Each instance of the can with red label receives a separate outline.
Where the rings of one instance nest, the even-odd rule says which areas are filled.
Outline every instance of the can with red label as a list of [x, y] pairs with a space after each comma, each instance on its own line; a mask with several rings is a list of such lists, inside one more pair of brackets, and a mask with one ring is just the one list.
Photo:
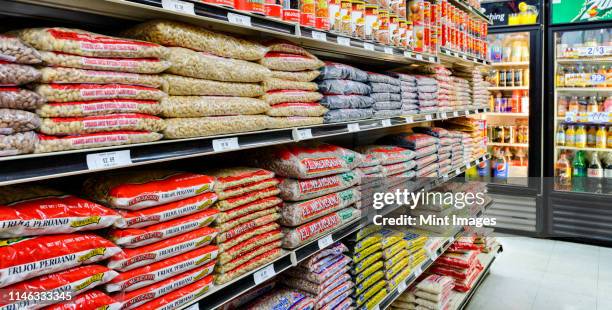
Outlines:
[[300, 0], [300, 23], [302, 26], [311, 27], [315, 27], [316, 22], [315, 19], [315, 0]]
[[430, 25], [431, 21], [431, 3], [427, 1], [423, 1], [423, 25]]
[[407, 27], [407, 23], [406, 19], [400, 18], [399, 21], [399, 34], [398, 32], [399, 40], [399, 46], [404, 48], [408, 46], [407, 35], [406, 37]]
[[222, 6], [227, 7], [234, 9], [235, 7], [234, 0], [203, 0], [203, 2], [209, 4]]
[[235, 9], [252, 13], [265, 15], [265, 10], [264, 1], [262, 0], [235, 0], [234, 5], [235, 3]]
[[317, 29], [326, 30], [324, 31], [330, 30], [329, 9], [327, 0], [315, 0], [315, 26]]
[[441, 23], [444, 23], [448, 22], [448, 3], [446, 0], [442, 0], [441, 2], [440, 0], [440, 19]]
[[376, 34], [378, 30], [379, 20], [378, 6], [374, 4], [365, 4], [365, 17], [364, 21], [365, 23], [364, 30], [365, 40], [375, 40]]
[[328, 11], [329, 27], [331, 31], [336, 32], [340, 32], [340, 0], [330, 0], [328, 3]]
[[266, 17], [267, 16], [278, 19], [282, 18], [282, 9], [281, 0], [265, 0], [265, 5], [264, 3]]
[[299, 4], [299, 0], [282, 0], [282, 19], [285, 21], [295, 23], [299, 23], [300, 19]]

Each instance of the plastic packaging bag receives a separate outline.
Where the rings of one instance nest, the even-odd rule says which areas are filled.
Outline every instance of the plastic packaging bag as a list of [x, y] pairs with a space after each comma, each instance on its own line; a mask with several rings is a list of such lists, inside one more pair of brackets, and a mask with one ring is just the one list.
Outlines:
[[0, 86], [12, 86], [25, 84], [37, 81], [41, 78], [41, 72], [34, 68], [28, 65], [23, 65], [10, 63], [0, 60]]
[[29, 112], [20, 110], [4, 109], [0, 109], [0, 135], [8, 135], [21, 132], [25, 132], [33, 130], [39, 128], [41, 124], [41, 120], [36, 114]]
[[0, 156], [9, 156], [34, 152], [36, 146], [38, 142], [38, 136], [32, 131], [23, 133], [18, 133], [11, 135], [0, 135]]
[[208, 136], [262, 130], [268, 128], [270, 123], [269, 117], [264, 115], [239, 115], [237, 116], [223, 116], [192, 118], [171, 118], [165, 120], [167, 125], [163, 133], [165, 138], [173, 139]]
[[400, 84], [400, 80], [391, 76], [378, 73], [371, 72], [367, 72], [368, 74], [368, 82], [381, 83], [389, 84], [397, 86], [401, 85]]
[[269, 121], [270, 123], [269, 128], [273, 129], [280, 128], [305, 127], [304, 126], [320, 125], [324, 123], [323, 117], [311, 117], [293, 116], [288, 117], [271, 117]]
[[11, 87], [0, 87], [0, 108], [18, 109], [27, 110], [33, 110], [39, 107], [45, 103], [45, 99], [36, 93], [29, 90]]
[[371, 92], [376, 93], [400, 93], [401, 91], [399, 86], [388, 84], [371, 82], [367, 84], [371, 86]]
[[316, 70], [308, 71], [294, 72], [278, 71], [272, 70], [271, 77], [275, 78], [292, 81], [305, 82], [310, 82], [315, 80], [320, 74], [320, 72]]
[[416, 157], [414, 158], [419, 159], [432, 154], [436, 154], [438, 149], [436, 144], [433, 145], [431, 145], [417, 149], [415, 150], [416, 156]]
[[85, 69], [92, 70], [111, 71], [128, 72], [146, 74], [153, 74], [160, 73], [170, 67], [170, 62], [163, 60], [152, 58], [104, 58], [80, 56], [54, 52], [40, 52], [41, 57], [46, 66]]
[[356, 149], [359, 152], [365, 154], [371, 154], [380, 160], [381, 165], [388, 165], [408, 161], [414, 158], [416, 154], [412, 151], [399, 147], [394, 146], [378, 145], [368, 145], [366, 146], [361, 146]]
[[112, 37], [76, 29], [62, 28], [56, 27], [54, 28], [34, 28], [19, 30], [12, 33], [28, 44], [41, 51], [51, 51], [62, 52], [67, 54], [97, 57], [140, 58], [166, 58], [168, 49], [155, 43]]
[[391, 93], [377, 92], [375, 93], [371, 93], [370, 96], [372, 98], [377, 102], [394, 101], [399, 101], [402, 99], [400, 94], [396, 93]]
[[275, 90], [271, 91], [268, 91], [260, 98], [270, 105], [273, 105], [286, 102], [316, 102], [320, 100], [323, 96], [318, 92], [314, 91], [292, 90]]
[[324, 96], [319, 103], [324, 106], [330, 109], [360, 109], [369, 108], [375, 103], [375, 99], [367, 96], [353, 95], [330, 95], [328, 96]]
[[215, 268], [216, 273], [220, 275], [231, 273], [236, 270], [240, 270], [239, 266], [240, 267], [248, 263], [252, 259], [269, 251], [275, 250], [280, 248], [281, 244], [281, 240], [276, 240], [269, 242], [251, 249], [250, 251], [246, 252], [241, 255], [236, 257], [230, 261], [225, 263], [219, 263]]
[[293, 72], [297, 71], [314, 70], [322, 67], [324, 63], [313, 56], [309, 56], [294, 54], [278, 52], [269, 52], [265, 54], [264, 58], [260, 60], [260, 64], [272, 70], [286, 71]]
[[353, 171], [349, 171], [341, 174], [302, 180], [288, 179], [283, 179], [279, 186], [281, 198], [286, 201], [297, 201], [310, 199], [339, 191], [354, 186], [360, 182], [360, 175]]
[[140, 310], [169, 309], [178, 309], [193, 303], [201, 296], [210, 291], [213, 285], [213, 276], [210, 275], [198, 280], [198, 281], [180, 288], [153, 300], [137, 307]]
[[167, 117], [193, 117], [216, 116], [241, 115], [247, 115], [262, 114], [269, 110], [269, 105], [262, 100], [254, 98], [234, 97], [208, 96], [169, 96], [161, 101], [162, 116]]
[[161, 20], [154, 20], [136, 26], [124, 32], [125, 36], [156, 43], [166, 46], [175, 46], [187, 48], [198, 51], [206, 52], [223, 57], [253, 61], [261, 59], [267, 51], [266, 47], [260, 44], [205, 29], [205, 28], [175, 21]]
[[163, 91], [155, 88], [129, 85], [111, 84], [98, 85], [94, 84], [43, 84], [35, 86], [35, 91], [49, 102], [61, 102], [84, 101], [103, 99], [129, 99], [152, 100], [160, 100], [167, 96]]
[[391, 110], [374, 110], [373, 117], [375, 118], [398, 117], [404, 114], [404, 112], [398, 109], [395, 109]]
[[284, 103], [276, 104], [270, 107], [270, 109], [265, 113], [270, 116], [303, 116], [314, 117], [321, 116], [329, 110], [318, 103], [314, 102], [286, 102]]
[[402, 103], [398, 101], [390, 101], [384, 102], [380, 101], [378, 102], [377, 102], [372, 106], [374, 110], [397, 110], [401, 109], [402, 105]]
[[365, 119], [372, 118], [373, 114], [373, 109], [337, 109], [335, 110], [331, 110], [327, 112], [324, 116], [324, 122], [327, 123], [343, 122], [347, 121]]
[[164, 91], [170, 95], [203, 96], [226, 96], [249, 97], [256, 97], [264, 94], [263, 87], [262, 85], [254, 83], [248, 83], [226, 82], [199, 79], [168, 74], [163, 74], [162, 77], [167, 81]]
[[275, 78], [267, 78], [263, 83], [265, 91], [282, 90], [296, 90], [317, 91], [319, 86], [313, 82], [302, 82], [289, 80], [285, 79]]
[[321, 73], [319, 77], [321, 80], [332, 79], [344, 79], [362, 82], [368, 82], [368, 74], [364, 71], [345, 64], [329, 62], [326, 62], [324, 67], [320, 69]]
[[429, 77], [418, 75], [414, 77], [415, 78], [418, 86], [433, 85], [437, 85], [437, 83], [436, 79]]
[[269, 52], [277, 52], [309, 56], [313, 55], [305, 49], [299, 46], [295, 45], [288, 41], [282, 40], [272, 40], [264, 44], [267, 48]]
[[224, 200], [221, 200], [217, 203], [216, 208], [222, 211], [227, 211], [229, 210], [234, 211], [238, 211], [233, 209], [243, 206], [246, 208], [248, 206], [252, 206], [251, 203], [254, 205], [261, 199], [277, 195], [281, 192], [276, 186], [271, 186], [271, 187], [247, 193], [241, 196], [236, 197], [232, 197]]
[[413, 75], [399, 73], [393, 72], [386, 73], [393, 77], [399, 78], [401, 82], [416, 83], [416, 77]]
[[346, 190], [326, 195], [309, 200], [295, 203], [288, 203], [282, 206], [281, 211], [281, 218], [280, 223], [285, 226], [297, 226], [335, 211], [348, 207], [361, 199], [360, 191], [354, 187]]
[[433, 100], [438, 98], [437, 93], [430, 93], [418, 92], [418, 99], [421, 100]]
[[50, 103], [42, 105], [36, 112], [40, 117], [80, 117], [102, 115], [117, 113], [137, 113], [142, 114], [157, 115], [161, 113], [161, 107], [158, 101], [146, 100], [114, 99], [102, 100], [58, 103]]
[[177, 47], [169, 48], [170, 52], [169, 57], [166, 59], [172, 63], [167, 72], [172, 74], [202, 79], [230, 82], [260, 82], [271, 76], [271, 72], [266, 67], [247, 61], [221, 57], [209, 54], [197, 52], [184, 48]]
[[25, 64], [39, 64], [41, 61], [41, 56], [37, 50], [27, 45], [22, 42], [17, 38], [10, 36], [0, 35], [0, 61], [6, 61], [14, 63]]
[[425, 134], [415, 133], [401, 133], [386, 137], [385, 139], [401, 147], [407, 148], [413, 150], [419, 149], [428, 146], [435, 144], [439, 141], [437, 138]]
[[326, 95], [369, 95], [371, 92], [371, 88], [369, 85], [359, 82], [348, 80], [333, 80], [329, 79], [318, 82], [320, 92]]
[[449, 137], [449, 133], [448, 130], [438, 127], [426, 127], [418, 126], [412, 128], [412, 131], [416, 133], [420, 133], [425, 134], [439, 138]]
[[234, 279], [239, 277], [244, 274], [250, 271], [254, 270], [271, 262], [275, 260], [283, 254], [283, 252], [280, 248], [276, 248], [251, 259], [248, 262], [241, 265], [228, 272], [215, 275], [215, 283], [219, 285], [229, 282]]
[[403, 92], [402, 90], [401, 94], [401, 98], [404, 99], [417, 99], [418, 97], [418, 93], [414, 92]]
[[[295, 228], [284, 228], [283, 231], [284, 235], [283, 242], [283, 247], [286, 248], [292, 249], [304, 244], [344, 224], [360, 217], [362, 213], [358, 210], [353, 208], [346, 208], [315, 220]], [[349, 258], [346, 263], [351, 261]]]
[[113, 84], [136, 85], [148, 87], [158, 88], [162, 87], [164, 81], [159, 75], [147, 74], [129, 73], [113, 71], [97, 71], [72, 68], [46, 67], [40, 70], [41, 76], [40, 81], [43, 83], [52, 83], [63, 84], [72, 83], [95, 84]]
[[252, 310], [267, 309], [287, 310], [294, 309], [299, 309], [310, 310], [314, 309], [314, 300], [307, 295], [300, 292], [300, 291], [287, 288], [280, 288], [259, 298], [254, 302], [249, 305], [246, 309]]
[[417, 86], [417, 91], [420, 93], [436, 93], [438, 90], [437, 86], [433, 85], [421, 85]]
[[[231, 265], [236, 263], [235, 259], [240, 258], [242, 259], [245, 255], [252, 255], [253, 250], [257, 249], [261, 254], [273, 248], [281, 247], [280, 240], [284, 236], [280, 230], [273, 230], [273, 231], [261, 234], [249, 239], [234, 246], [222, 252], [219, 257], [219, 265], [225, 265], [227, 269]], [[229, 269], [230, 270], [235, 268], [235, 266]]]
[[80, 135], [76, 135], [61, 137], [42, 135], [38, 135], [39, 141], [35, 148], [35, 153], [42, 153], [59, 151], [92, 148], [130, 144], [151, 142], [159, 140], [163, 137], [160, 133], [141, 131], [118, 131], [116, 132], [106, 132]]
[[94, 116], [71, 118], [44, 118], [40, 127], [40, 132], [47, 135], [75, 135], [89, 133], [117, 131], [148, 131], [155, 132], [162, 131], [165, 127], [165, 121], [155, 116], [140, 114], [112, 114], [103, 116]]

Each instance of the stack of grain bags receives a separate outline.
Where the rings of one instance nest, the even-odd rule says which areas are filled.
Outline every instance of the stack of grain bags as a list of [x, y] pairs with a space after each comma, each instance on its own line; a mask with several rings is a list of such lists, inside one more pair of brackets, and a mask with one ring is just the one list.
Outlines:
[[453, 278], [436, 275], [428, 275], [430, 276], [422, 277], [421, 279], [416, 285], [414, 290], [412, 291], [414, 295], [414, 301], [415, 309], [431, 310], [448, 309], [449, 303], [451, 300], [451, 295], [453, 287]]
[[454, 86], [452, 76], [451, 77], [452, 72], [446, 68], [441, 66], [434, 67], [435, 73], [435, 78], [438, 83], [438, 98], [437, 96], [438, 104], [439, 108], [440, 106], [440, 111], [447, 111], [456, 110], [456, 106], [452, 105], [453, 101], [451, 101], [453, 97], [454, 91]]
[[437, 162], [438, 158], [437, 152], [438, 138], [426, 134], [418, 133], [400, 133], [383, 138], [383, 141], [412, 151], [414, 155], [415, 167], [415, 172], [416, 178], [422, 182], [428, 182], [427, 178], [434, 178], [438, 177], [438, 170], [439, 166]]
[[453, 140], [446, 129], [438, 127], [424, 127], [418, 126], [412, 128], [413, 132], [418, 133], [429, 135], [436, 138], [437, 157], [438, 171], [438, 175], [442, 176], [450, 172], [452, 162], [451, 158], [453, 147]]
[[171, 65], [163, 76], [165, 89], [170, 96], [162, 101], [162, 114], [166, 119], [167, 126], [164, 132], [164, 137], [170, 139], [206, 136], [267, 129], [270, 124], [269, 117], [264, 114], [269, 110], [269, 106], [265, 101], [257, 98], [265, 94], [262, 82], [271, 76], [270, 69], [251, 61], [260, 61], [266, 54], [267, 48], [263, 45], [207, 30], [199, 27], [172, 21], [151, 21], [134, 27], [124, 32], [126, 36], [169, 46], [168, 59]]
[[316, 70], [323, 66], [322, 62], [303, 48], [284, 42], [275, 42], [267, 44], [268, 51], [259, 63], [273, 71], [271, 76], [265, 79], [263, 85], [266, 93], [262, 98], [271, 106], [266, 115], [272, 116], [269, 128], [295, 127], [322, 124], [324, 115], [328, 110], [317, 102], [323, 97], [317, 90], [317, 84], [312, 82], [319, 74]]
[[362, 210], [363, 216], [373, 214], [376, 210], [372, 208], [374, 193], [384, 191], [384, 179], [382, 173], [382, 166], [379, 158], [372, 153], [368, 154], [362, 153], [362, 160], [357, 169], [361, 175], [361, 181], [359, 184], [359, 190], [361, 194], [361, 199], [357, 205]]
[[478, 257], [480, 253], [479, 246], [474, 244], [474, 237], [471, 236], [467, 237], [462, 237], [458, 239], [451, 245], [447, 251], [436, 260], [434, 264], [427, 272], [437, 275], [451, 277], [454, 285], [453, 290], [461, 292], [466, 292], [470, 290], [483, 269], [483, 267]]
[[39, 83], [33, 89], [48, 102], [37, 109], [37, 114], [43, 118], [39, 129], [40, 133], [36, 152], [47, 152], [117, 145], [155, 141], [162, 138], [161, 132], [166, 126], [164, 120], [154, 115], [159, 115], [161, 110], [159, 101], [167, 96], [161, 89], [165, 82], [157, 73], [164, 71], [170, 64], [165, 60], [169, 51], [164, 47], [154, 43], [111, 37], [75, 29], [59, 28], [33, 28], [11, 32], [16, 36], [38, 50], [43, 61]]
[[381, 226], [375, 225], [369, 225], [356, 233], [347, 240], [347, 244], [350, 251], [349, 255], [353, 262], [351, 271], [355, 285], [355, 290], [354, 299], [358, 309], [372, 309], [382, 301], [388, 293], [386, 286], [385, 275], [385, 261], [383, 258], [383, 247], [381, 230]]
[[385, 189], [388, 191], [398, 186], [407, 186], [408, 181], [412, 180], [415, 175], [414, 169], [416, 164], [414, 160], [415, 153], [407, 149], [400, 147], [388, 145], [367, 145], [356, 148], [356, 150], [366, 156], [372, 156], [380, 161], [381, 169], [380, 173], [384, 181]]
[[397, 299], [391, 304], [389, 309], [394, 310], [416, 310], [417, 305], [416, 304], [416, 294], [415, 296], [416, 289], [416, 285], [413, 284], [397, 297]]
[[399, 73], [394, 73], [390, 72], [389, 75], [396, 78], [400, 80], [400, 97], [402, 105], [401, 108], [403, 115], [419, 114], [419, 105], [417, 87], [416, 78], [412, 75], [405, 74]]
[[219, 257], [215, 272], [215, 284], [223, 284], [231, 281], [274, 260], [282, 255], [281, 242], [283, 235], [277, 222], [281, 216], [279, 210], [283, 201], [277, 196], [280, 192], [278, 185], [280, 181], [273, 172], [264, 169], [247, 167], [233, 167], [210, 170], [204, 173], [216, 177], [215, 192], [219, 198], [215, 206], [219, 213], [213, 226], [219, 232], [215, 241], [219, 249]]
[[375, 102], [373, 106], [374, 113], [372, 114], [377, 118], [402, 116], [402, 106], [401, 95], [400, 80], [384, 74], [368, 72], [368, 85], [371, 87], [372, 91], [370, 95]]
[[368, 81], [368, 75], [366, 72], [348, 65], [338, 63], [326, 62], [318, 79], [319, 91], [324, 95], [320, 103], [330, 110], [324, 116], [324, 122], [329, 123], [349, 121], [354, 120], [367, 119], [373, 117], [373, 111], [372, 107], [375, 102], [373, 98], [369, 96], [372, 90], [370, 86], [366, 84]]
[[[117, 272], [99, 263], [122, 252], [121, 248], [92, 231], [107, 228], [119, 220], [121, 216], [112, 209], [75, 196], [37, 185], [20, 186], [4, 186], [0, 188], [0, 236], [2, 243], [0, 250], [0, 261], [2, 265], [0, 275], [0, 287], [5, 297], [0, 300], [0, 309], [32, 309], [79, 304], [90, 297], [95, 295], [99, 307], [108, 306], [118, 308], [119, 304], [107, 295], [99, 291], [98, 287], [118, 276]], [[12, 299], [8, 296], [18, 296], [30, 292], [36, 292], [44, 296], [55, 296], [55, 299], [17, 298]]]
[[430, 114], [435, 113], [440, 111], [440, 107], [438, 105], [438, 81], [434, 78], [430, 76], [421, 75], [417, 75], [416, 77], [417, 96], [420, 114]]
[[34, 131], [40, 127], [40, 118], [33, 111], [43, 105], [45, 101], [40, 95], [25, 88], [19, 86], [40, 80], [40, 72], [31, 66], [42, 63], [40, 54], [34, 49], [26, 45], [17, 38], [0, 35], [0, 157], [34, 152], [38, 139]]
[[460, 71], [456, 72], [456, 75], [461, 78], [468, 80], [470, 84], [470, 88], [472, 96], [472, 100], [469, 104], [463, 108], [467, 109], [477, 109], [486, 108], [490, 105], [488, 103], [490, 94], [488, 89], [491, 85], [487, 82], [484, 79], [481, 68], [476, 67], [468, 71]]
[[472, 98], [471, 94], [472, 92], [470, 84], [468, 80], [454, 76], [452, 76], [452, 83], [454, 88], [454, 92], [452, 93], [451, 100], [451, 107], [455, 110], [464, 110], [469, 108], [472, 104]]
[[112, 256], [106, 265], [120, 274], [104, 286], [106, 291], [115, 293], [111, 296], [126, 309], [146, 309], [169, 305], [177, 307], [191, 302], [203, 291], [209, 290], [213, 284], [212, 274], [218, 254], [218, 246], [210, 245], [219, 232], [209, 226], [220, 212], [209, 207], [216, 201], [217, 197], [213, 192], [214, 178], [203, 174], [169, 171], [154, 170], [104, 174], [91, 177], [84, 182], [83, 191], [90, 198], [116, 210], [122, 216], [108, 233], [110, 239], [123, 248], [123, 252]]
[[401, 282], [406, 280], [412, 271], [410, 255], [411, 255], [408, 248], [409, 241], [405, 239], [405, 234], [401, 231], [390, 229], [383, 229], [380, 233], [382, 237], [384, 266], [385, 272], [385, 277], [387, 284], [387, 291], [393, 291]]
[[314, 303], [314, 309], [345, 309], [353, 304], [352, 294], [354, 289], [354, 284], [349, 273], [351, 260], [350, 257], [344, 254], [348, 249], [343, 243], [336, 243], [308, 258], [297, 266], [286, 271], [281, 280], [284, 285], [298, 290], [313, 299]]
[[[447, 120], [443, 122], [437, 122], [438, 126], [446, 128], [453, 138], [457, 139], [461, 146], [462, 147], [461, 152], [464, 162], [473, 160], [481, 156], [486, 153], [486, 144], [484, 128], [485, 128], [484, 121], [467, 117], [460, 117]], [[459, 150], [459, 148], [455, 146], [453, 148]]]
[[360, 173], [355, 168], [361, 163], [361, 155], [353, 151], [338, 146], [321, 143], [298, 144], [280, 146], [257, 153], [253, 159], [255, 165], [275, 172], [276, 175], [283, 177], [278, 186], [280, 190], [280, 196], [285, 202], [281, 209], [281, 223], [283, 227], [283, 248], [292, 249], [299, 247], [361, 216], [360, 210], [356, 209], [354, 204], [360, 200], [360, 193], [357, 187], [361, 179]]

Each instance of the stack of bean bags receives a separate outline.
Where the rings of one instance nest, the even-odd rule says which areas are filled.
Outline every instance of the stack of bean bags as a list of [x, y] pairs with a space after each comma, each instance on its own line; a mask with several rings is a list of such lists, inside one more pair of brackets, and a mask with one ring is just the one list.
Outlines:
[[431, 310], [447, 309], [450, 301], [453, 287], [453, 282], [452, 278], [438, 275], [429, 275], [421, 279], [416, 285], [416, 289], [414, 292], [414, 304], [416, 305], [416, 309]]
[[218, 246], [210, 245], [219, 232], [209, 226], [218, 215], [218, 210], [209, 208], [217, 198], [213, 192], [214, 178], [207, 175], [172, 171], [152, 170], [103, 174], [89, 178], [84, 182], [83, 191], [87, 196], [107, 206], [117, 209], [121, 218], [108, 233], [109, 238], [116, 244], [123, 248], [122, 252], [110, 258], [106, 265], [120, 274], [105, 285], [106, 291], [115, 293], [111, 296], [125, 308], [155, 308], [172, 303], [187, 304], [196, 297], [181, 297], [212, 286], [213, 279], [212, 275], [218, 254]]
[[373, 111], [372, 107], [375, 103], [374, 99], [369, 96], [373, 89], [367, 84], [368, 80], [368, 74], [364, 71], [344, 64], [327, 62], [321, 70], [321, 74], [318, 78], [319, 91], [323, 94], [323, 98], [320, 103], [330, 110], [324, 116], [325, 123], [330, 123], [364, 119], [373, 117]]
[[216, 239], [220, 254], [215, 271], [215, 284], [221, 284], [226, 283], [248, 272], [258, 268], [274, 260], [282, 254], [281, 241], [283, 235], [277, 222], [280, 217], [280, 209], [283, 200], [277, 196], [280, 192], [278, 185], [280, 180], [276, 178], [273, 172], [259, 168], [241, 167], [234, 167], [207, 171], [206, 174], [216, 177], [215, 191], [219, 200], [214, 207], [220, 212], [213, 225], [219, 233]]
[[361, 199], [359, 191], [356, 186], [360, 183], [361, 175], [355, 168], [361, 163], [361, 154], [338, 146], [322, 143], [312, 143], [310, 144], [296, 144], [280, 146], [256, 153], [253, 157], [255, 165], [272, 171], [283, 178], [278, 186], [280, 190], [280, 196], [284, 202], [281, 212], [281, 222], [283, 226], [283, 238], [282, 247], [289, 249], [293, 249], [318, 238], [343, 225], [360, 217], [362, 213], [353, 205]]
[[[315, 301], [307, 294], [299, 290], [286, 287], [278, 286], [268, 289], [264, 285], [264, 293], [260, 295], [258, 290], [251, 291], [253, 295], [249, 297], [249, 301], [242, 304], [237, 304], [235, 308], [227, 307], [223, 309], [241, 309], [252, 310], [269, 309], [284, 310], [301, 309], [308, 310], [315, 309]], [[242, 296], [237, 299], [243, 298]]]
[[435, 113], [440, 111], [440, 107], [438, 105], [438, 82], [435, 78], [428, 76], [421, 75], [417, 75], [416, 77], [417, 96], [420, 114], [428, 114]]
[[402, 105], [401, 108], [403, 115], [419, 114], [418, 96], [416, 78], [412, 75], [397, 73], [387, 73], [391, 76], [396, 78], [400, 80], [401, 101]]
[[385, 186], [388, 190], [400, 185], [407, 186], [408, 181], [412, 180], [415, 175], [415, 161], [412, 159], [416, 156], [414, 152], [401, 147], [389, 145], [365, 145], [357, 148], [356, 150], [366, 156], [372, 156], [380, 161], [381, 167], [381, 175], [384, 180]]
[[168, 61], [172, 64], [162, 76], [165, 82], [164, 88], [170, 96], [162, 102], [162, 114], [166, 119], [167, 126], [164, 132], [164, 137], [170, 139], [217, 135], [239, 132], [261, 130], [268, 128], [270, 124], [269, 117], [265, 115], [269, 108], [268, 102], [259, 98], [265, 94], [262, 82], [271, 77], [272, 73], [269, 69], [255, 62], [264, 58], [268, 48], [260, 44], [233, 37], [188, 24], [173, 21], [155, 20], [138, 25], [124, 32], [126, 36], [169, 46]]
[[268, 51], [259, 63], [273, 71], [272, 75], [264, 80], [263, 86], [266, 93], [262, 98], [271, 106], [266, 114], [271, 116], [271, 128], [295, 127], [319, 124], [323, 123], [323, 116], [328, 110], [317, 102], [323, 97], [317, 90], [318, 86], [313, 81], [318, 75], [317, 69], [323, 66], [323, 62], [304, 49], [289, 43], [276, 41], [267, 44]]
[[413, 132], [418, 133], [426, 134], [431, 136], [437, 138], [436, 144], [437, 148], [437, 161], [439, 168], [439, 175], [444, 175], [450, 172], [452, 162], [451, 158], [453, 147], [453, 140], [446, 129], [438, 127], [422, 127], [418, 126], [412, 128]]
[[400, 133], [394, 135], [388, 136], [381, 140], [389, 143], [412, 151], [414, 155], [415, 167], [415, 171], [417, 179], [421, 178], [424, 182], [428, 178], [434, 178], [438, 177], [438, 170], [439, 166], [437, 162], [438, 158], [437, 152], [438, 138], [422, 133]]
[[454, 89], [451, 98], [451, 105], [454, 110], [463, 109], [469, 109], [472, 105], [472, 99], [471, 95], [472, 91], [472, 88], [469, 82], [465, 79], [460, 78], [452, 75], [452, 81]]
[[464, 152], [461, 153], [465, 157], [463, 161], [470, 161], [477, 158], [486, 152], [486, 136], [484, 131], [485, 125], [485, 121], [467, 117], [462, 117], [458, 118], [454, 118], [437, 124], [441, 127], [448, 129], [452, 137], [457, 139], [456, 142], [460, 143], [463, 147]]
[[344, 309], [353, 304], [352, 294], [354, 290], [354, 284], [349, 273], [351, 260], [349, 256], [342, 254], [348, 251], [347, 247], [340, 243], [336, 243], [308, 258], [297, 266], [286, 271], [281, 280], [284, 285], [299, 290], [312, 298], [315, 304], [314, 309]]
[[[165, 83], [159, 74], [171, 65], [166, 60], [169, 51], [164, 47], [154, 43], [111, 37], [76, 29], [60, 28], [31, 28], [15, 31], [11, 33], [38, 50], [42, 61], [34, 91], [48, 103], [38, 107], [37, 113], [42, 119], [38, 129], [40, 133], [36, 153], [119, 145], [154, 141], [162, 138], [161, 132], [166, 126], [164, 120], [156, 116], [161, 112], [159, 101], [168, 96], [160, 89]], [[32, 72], [26, 72], [21, 79], [27, 78]], [[17, 116], [25, 123], [27, 119], [23, 116]]]
[[474, 237], [461, 237], [453, 243], [445, 253], [438, 258], [428, 272], [434, 274], [451, 277], [454, 285], [454, 290], [461, 292], [466, 292], [470, 290], [483, 269], [483, 267], [478, 257], [480, 252], [479, 246], [474, 244]]
[[441, 66], [438, 66], [433, 69], [436, 71], [435, 78], [438, 84], [438, 94], [437, 98], [440, 111], [447, 111], [456, 109], [454, 106], [451, 106], [451, 100], [453, 96], [454, 92], [454, 86], [452, 76], [451, 77], [452, 72], [446, 68]]
[[391, 291], [397, 287], [399, 283], [406, 280], [412, 271], [410, 260], [410, 253], [408, 249], [408, 241], [404, 239], [406, 234], [398, 230], [390, 229], [384, 229], [380, 231], [381, 237], [381, 241], [383, 245], [383, 255], [385, 274], [385, 278], [387, 282], [387, 290]]
[[472, 109], [485, 108], [489, 106], [488, 102], [490, 94], [488, 89], [490, 86], [490, 84], [484, 80], [483, 74], [481, 68], [476, 67], [467, 71], [457, 71], [456, 76], [469, 81], [470, 88], [472, 96], [472, 99], [464, 109]]
[[395, 310], [416, 310], [417, 305], [416, 304], [416, 294], [415, 296], [416, 289], [416, 285], [412, 285], [406, 289], [403, 293], [399, 295], [397, 299], [390, 305], [390, 309]]
[[370, 225], [357, 232], [347, 240], [348, 247], [351, 251], [349, 255], [352, 259], [353, 263], [351, 269], [355, 286], [354, 299], [358, 309], [371, 309], [382, 301], [389, 292], [386, 287], [385, 268], [385, 261], [383, 257], [383, 245], [382, 240], [381, 227], [377, 225]]
[[384, 190], [384, 179], [382, 173], [382, 167], [379, 158], [372, 154], [362, 154], [362, 160], [357, 169], [361, 175], [361, 181], [359, 185], [359, 189], [361, 193], [361, 200], [359, 203], [359, 208], [365, 208], [372, 205], [373, 201], [373, 196], [375, 192], [380, 192]]
[[40, 79], [41, 73], [30, 65], [40, 64], [42, 60], [38, 51], [23, 43], [17, 38], [0, 35], [0, 73], [0, 157], [34, 152], [38, 139], [34, 131], [40, 127], [41, 119], [33, 111], [45, 103], [45, 99], [36, 93], [20, 86]]
[[[452, 133], [455, 141], [459, 140], [459, 144], [461, 147], [461, 151], [460, 156], [453, 157], [453, 167], [459, 165], [464, 166], [466, 161], [470, 161], [473, 156], [473, 152], [476, 147], [474, 147], [474, 142], [469, 133], [453, 131]], [[457, 149], [455, 144], [453, 146], [454, 150]]]
[[370, 95], [374, 100], [375, 102], [373, 106], [374, 113], [374, 117], [380, 118], [387, 117], [394, 117], [402, 115], [402, 106], [401, 95], [400, 80], [391, 76], [378, 73], [368, 72], [368, 84], [371, 87], [372, 91]]

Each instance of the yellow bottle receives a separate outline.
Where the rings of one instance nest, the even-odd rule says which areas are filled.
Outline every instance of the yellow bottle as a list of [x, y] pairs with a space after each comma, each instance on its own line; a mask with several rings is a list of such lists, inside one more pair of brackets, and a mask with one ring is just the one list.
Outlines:
[[585, 148], [587, 143], [587, 133], [584, 125], [579, 125], [577, 130], [575, 132], [575, 147], [581, 148]]
[[610, 126], [609, 128], [608, 126], [607, 141], [607, 148], [611, 148], [612, 150], [612, 126]]
[[569, 125], [567, 131], [566, 129], [565, 138], [565, 146], [572, 147], [576, 146], [575, 145], [575, 135], [576, 133], [573, 125]]
[[595, 147], [598, 148], [606, 148], [607, 140], [607, 134], [604, 126], [600, 126], [597, 131], [596, 134]]

